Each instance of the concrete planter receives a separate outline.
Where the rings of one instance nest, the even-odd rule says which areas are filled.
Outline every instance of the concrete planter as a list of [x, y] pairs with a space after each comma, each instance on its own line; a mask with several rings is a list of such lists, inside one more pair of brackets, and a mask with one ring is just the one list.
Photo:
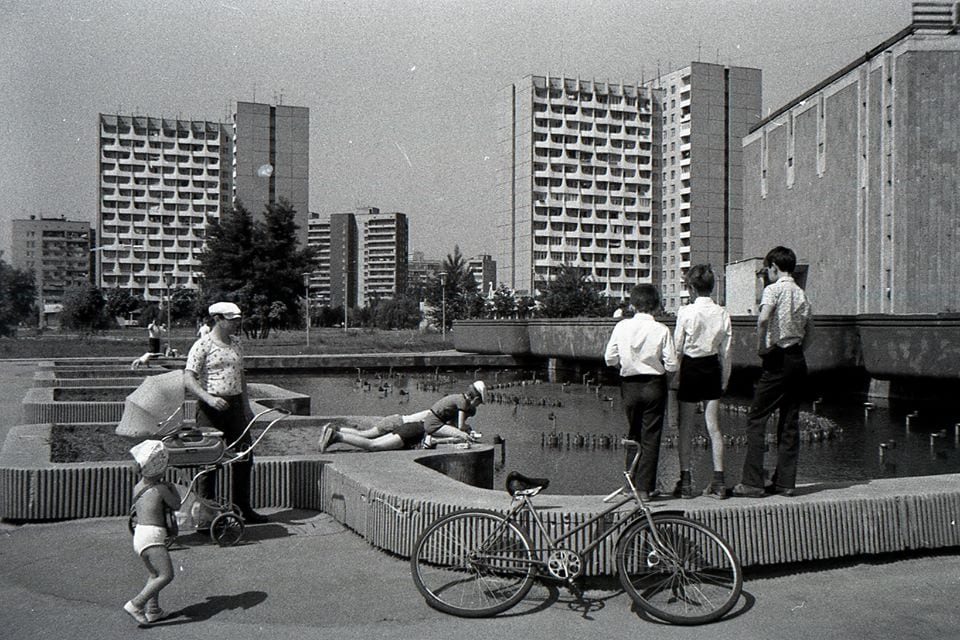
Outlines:
[[504, 319], [500, 320], [475, 320], [459, 321], [455, 323], [455, 329], [452, 333], [457, 351], [484, 354], [502, 354], [516, 356], [526, 356], [530, 354], [530, 340], [527, 326], [528, 320], [517, 320]]

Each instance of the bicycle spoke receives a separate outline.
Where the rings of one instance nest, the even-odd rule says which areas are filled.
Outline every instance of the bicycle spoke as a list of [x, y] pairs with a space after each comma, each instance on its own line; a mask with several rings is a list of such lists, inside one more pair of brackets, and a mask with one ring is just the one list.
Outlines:
[[529, 543], [521, 531], [498, 514], [480, 511], [472, 511], [453, 514], [437, 521], [427, 529], [418, 541], [411, 559], [414, 581], [430, 605], [454, 615], [472, 616], [492, 615], [512, 606], [525, 596], [531, 585], [533, 568]]
[[618, 571], [625, 589], [637, 603], [650, 614], [671, 622], [691, 624], [706, 622], [719, 618], [731, 608], [739, 596], [742, 580], [739, 564], [727, 545], [714, 533], [699, 523], [677, 516], [656, 518], [656, 536], [652, 533], [646, 523], [642, 522], [624, 533], [618, 545]]

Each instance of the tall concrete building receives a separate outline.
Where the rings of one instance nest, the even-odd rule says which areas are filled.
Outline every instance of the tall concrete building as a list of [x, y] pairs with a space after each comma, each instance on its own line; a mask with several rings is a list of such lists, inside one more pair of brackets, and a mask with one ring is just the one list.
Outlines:
[[392, 298], [407, 289], [407, 268], [409, 237], [409, 227], [407, 217], [403, 212], [383, 213], [372, 207], [365, 215], [359, 216], [363, 227], [363, 247], [362, 251], [363, 265], [363, 300], [368, 304], [376, 299]]
[[12, 219], [12, 238], [10, 262], [14, 268], [33, 272], [35, 280], [39, 306], [61, 304], [68, 289], [85, 285], [91, 281], [91, 240], [93, 236], [89, 222], [67, 220], [63, 217], [49, 218], [32, 216], [28, 219]]
[[743, 258], [762, 256], [773, 246], [784, 244], [794, 249], [800, 261], [809, 264], [805, 284], [818, 314], [892, 314], [960, 312], [960, 287], [955, 286], [960, 267], [956, 243], [960, 228], [960, 110], [960, 41], [957, 4], [950, 2], [916, 2], [913, 23], [769, 115], [744, 139], [745, 211]]
[[481, 254], [470, 258], [467, 262], [467, 268], [473, 276], [482, 294], [487, 295], [491, 288], [496, 288], [497, 284], [497, 264], [490, 254]]
[[97, 237], [95, 251], [97, 282], [101, 288], [123, 288], [142, 295], [146, 301], [160, 301], [168, 288], [197, 288], [200, 277], [200, 254], [204, 244], [206, 225], [218, 221], [222, 211], [231, 204], [232, 133], [227, 125], [218, 122], [104, 114], [99, 114], [99, 127]]
[[324, 215], [312, 213], [309, 224], [309, 245], [317, 251], [315, 269], [310, 278], [310, 297], [318, 303], [339, 306], [343, 304], [345, 290], [349, 307], [369, 304], [375, 300], [393, 297], [407, 289], [409, 231], [407, 216], [400, 212], [382, 213], [375, 207], [362, 207], [353, 212]]
[[690, 66], [644, 83], [602, 82], [528, 75], [520, 84], [507, 86], [500, 95], [498, 194], [498, 265], [501, 282], [523, 293], [530, 293], [562, 265], [580, 267], [606, 297], [625, 298], [636, 283], [652, 283], [661, 288], [667, 310], [674, 310], [686, 300], [681, 278], [693, 262], [711, 262], [720, 274], [729, 254], [738, 248], [742, 202], [740, 140], [760, 115], [761, 77], [759, 70], [692, 62]]
[[659, 280], [665, 309], [673, 312], [689, 298], [682, 282], [687, 269], [694, 264], [710, 263], [718, 277], [715, 291], [720, 302], [724, 301], [723, 266], [741, 254], [743, 227], [743, 138], [761, 117], [761, 70], [695, 62], [688, 66], [653, 80], [649, 85], [659, 90], [662, 110], [659, 125], [660, 244], [658, 253], [660, 260]]
[[656, 195], [654, 177], [656, 171], [654, 141], [655, 113], [659, 105], [656, 90], [636, 83], [595, 81], [530, 75], [499, 92], [497, 195], [498, 208], [496, 231], [500, 280], [519, 293], [532, 293], [540, 282], [548, 280], [562, 265], [581, 267], [606, 295], [620, 298], [637, 282], [653, 282], [658, 266], [655, 262], [653, 204]]
[[310, 214], [309, 205], [309, 108], [238, 101], [234, 118], [233, 150], [234, 154], [233, 179], [234, 195], [254, 217], [260, 216], [268, 205], [276, 203], [283, 197], [295, 208], [299, 239], [302, 246], [307, 245]]

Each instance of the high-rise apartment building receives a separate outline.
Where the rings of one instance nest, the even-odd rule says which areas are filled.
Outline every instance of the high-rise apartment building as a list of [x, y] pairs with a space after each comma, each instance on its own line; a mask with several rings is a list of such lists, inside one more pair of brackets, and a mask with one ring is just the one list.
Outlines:
[[89, 222], [67, 220], [63, 217], [49, 218], [32, 216], [28, 219], [12, 219], [11, 265], [15, 268], [33, 272], [38, 298], [38, 304], [47, 305], [62, 303], [65, 295], [69, 289], [89, 283], [91, 279], [91, 245], [92, 232]]
[[282, 197], [295, 208], [299, 242], [304, 246], [308, 243], [309, 209], [309, 108], [238, 101], [234, 118], [233, 150], [234, 154], [233, 179], [234, 195], [255, 218], [261, 215], [268, 205], [277, 203]]
[[955, 247], [960, 217], [960, 173], [956, 170], [960, 156], [960, 18], [955, 2], [916, 2], [911, 24], [760, 121], [744, 140], [745, 202], [743, 258], [763, 257], [770, 248], [784, 243], [796, 252], [800, 262], [808, 264], [806, 286], [818, 314], [874, 314], [955, 313], [960, 310], [960, 289], [956, 285], [960, 256]]
[[354, 212], [325, 215], [312, 213], [309, 224], [309, 245], [318, 253], [314, 271], [310, 277], [311, 300], [332, 306], [342, 306], [346, 290], [349, 306], [366, 305], [377, 299], [391, 298], [407, 289], [407, 255], [409, 236], [407, 216], [401, 212], [381, 213], [377, 207], [363, 207]]
[[682, 282], [687, 269], [694, 264], [711, 264], [718, 278], [715, 289], [718, 301], [724, 302], [723, 266], [741, 253], [743, 230], [743, 138], [761, 117], [761, 70], [695, 62], [684, 68], [652, 80], [648, 85], [658, 89], [661, 109], [659, 125], [659, 247], [655, 247], [660, 260], [659, 281], [665, 310], [674, 311], [689, 298]]
[[520, 293], [531, 293], [563, 265], [581, 268], [606, 296], [623, 297], [637, 282], [652, 282], [659, 265], [655, 263], [653, 208], [657, 151], [654, 147], [654, 130], [659, 102], [656, 90], [636, 83], [591, 81], [571, 78], [527, 76], [519, 84], [507, 86], [499, 95], [500, 117], [498, 133], [498, 260], [501, 281]]
[[685, 299], [682, 281], [686, 269], [695, 262], [711, 262], [720, 275], [727, 256], [738, 247], [742, 196], [741, 138], [760, 116], [761, 71], [694, 62], [686, 68], [643, 83], [586, 81], [581, 79], [529, 76], [500, 94], [498, 201], [498, 262], [501, 282], [523, 293], [531, 293], [561, 265], [579, 267], [606, 297], [625, 298], [636, 283], [652, 283], [661, 288], [667, 310], [674, 311]]
[[363, 297], [366, 304], [376, 299], [392, 298], [406, 290], [407, 284], [407, 268], [409, 237], [409, 227], [407, 217], [403, 212], [381, 213], [373, 207], [367, 214], [360, 217], [363, 227]]
[[142, 295], [146, 301], [160, 301], [168, 287], [197, 288], [200, 276], [200, 253], [204, 244], [206, 224], [218, 221], [223, 210], [231, 204], [232, 133], [228, 126], [217, 122], [120, 115], [99, 114], [99, 192], [97, 212], [97, 240], [94, 248], [98, 286], [102, 288], [123, 288]]
[[470, 258], [467, 262], [467, 267], [477, 283], [479, 289], [483, 295], [487, 295], [492, 288], [496, 288], [497, 284], [496, 262], [489, 254], [481, 254]]

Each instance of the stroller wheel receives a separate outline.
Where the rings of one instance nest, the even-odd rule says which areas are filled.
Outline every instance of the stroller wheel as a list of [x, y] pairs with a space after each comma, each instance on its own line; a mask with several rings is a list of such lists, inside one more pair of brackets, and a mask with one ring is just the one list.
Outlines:
[[216, 516], [212, 522], [210, 528], [211, 539], [220, 546], [231, 546], [237, 543], [243, 537], [244, 524], [241, 518], [234, 513], [229, 512], [225, 512]]

